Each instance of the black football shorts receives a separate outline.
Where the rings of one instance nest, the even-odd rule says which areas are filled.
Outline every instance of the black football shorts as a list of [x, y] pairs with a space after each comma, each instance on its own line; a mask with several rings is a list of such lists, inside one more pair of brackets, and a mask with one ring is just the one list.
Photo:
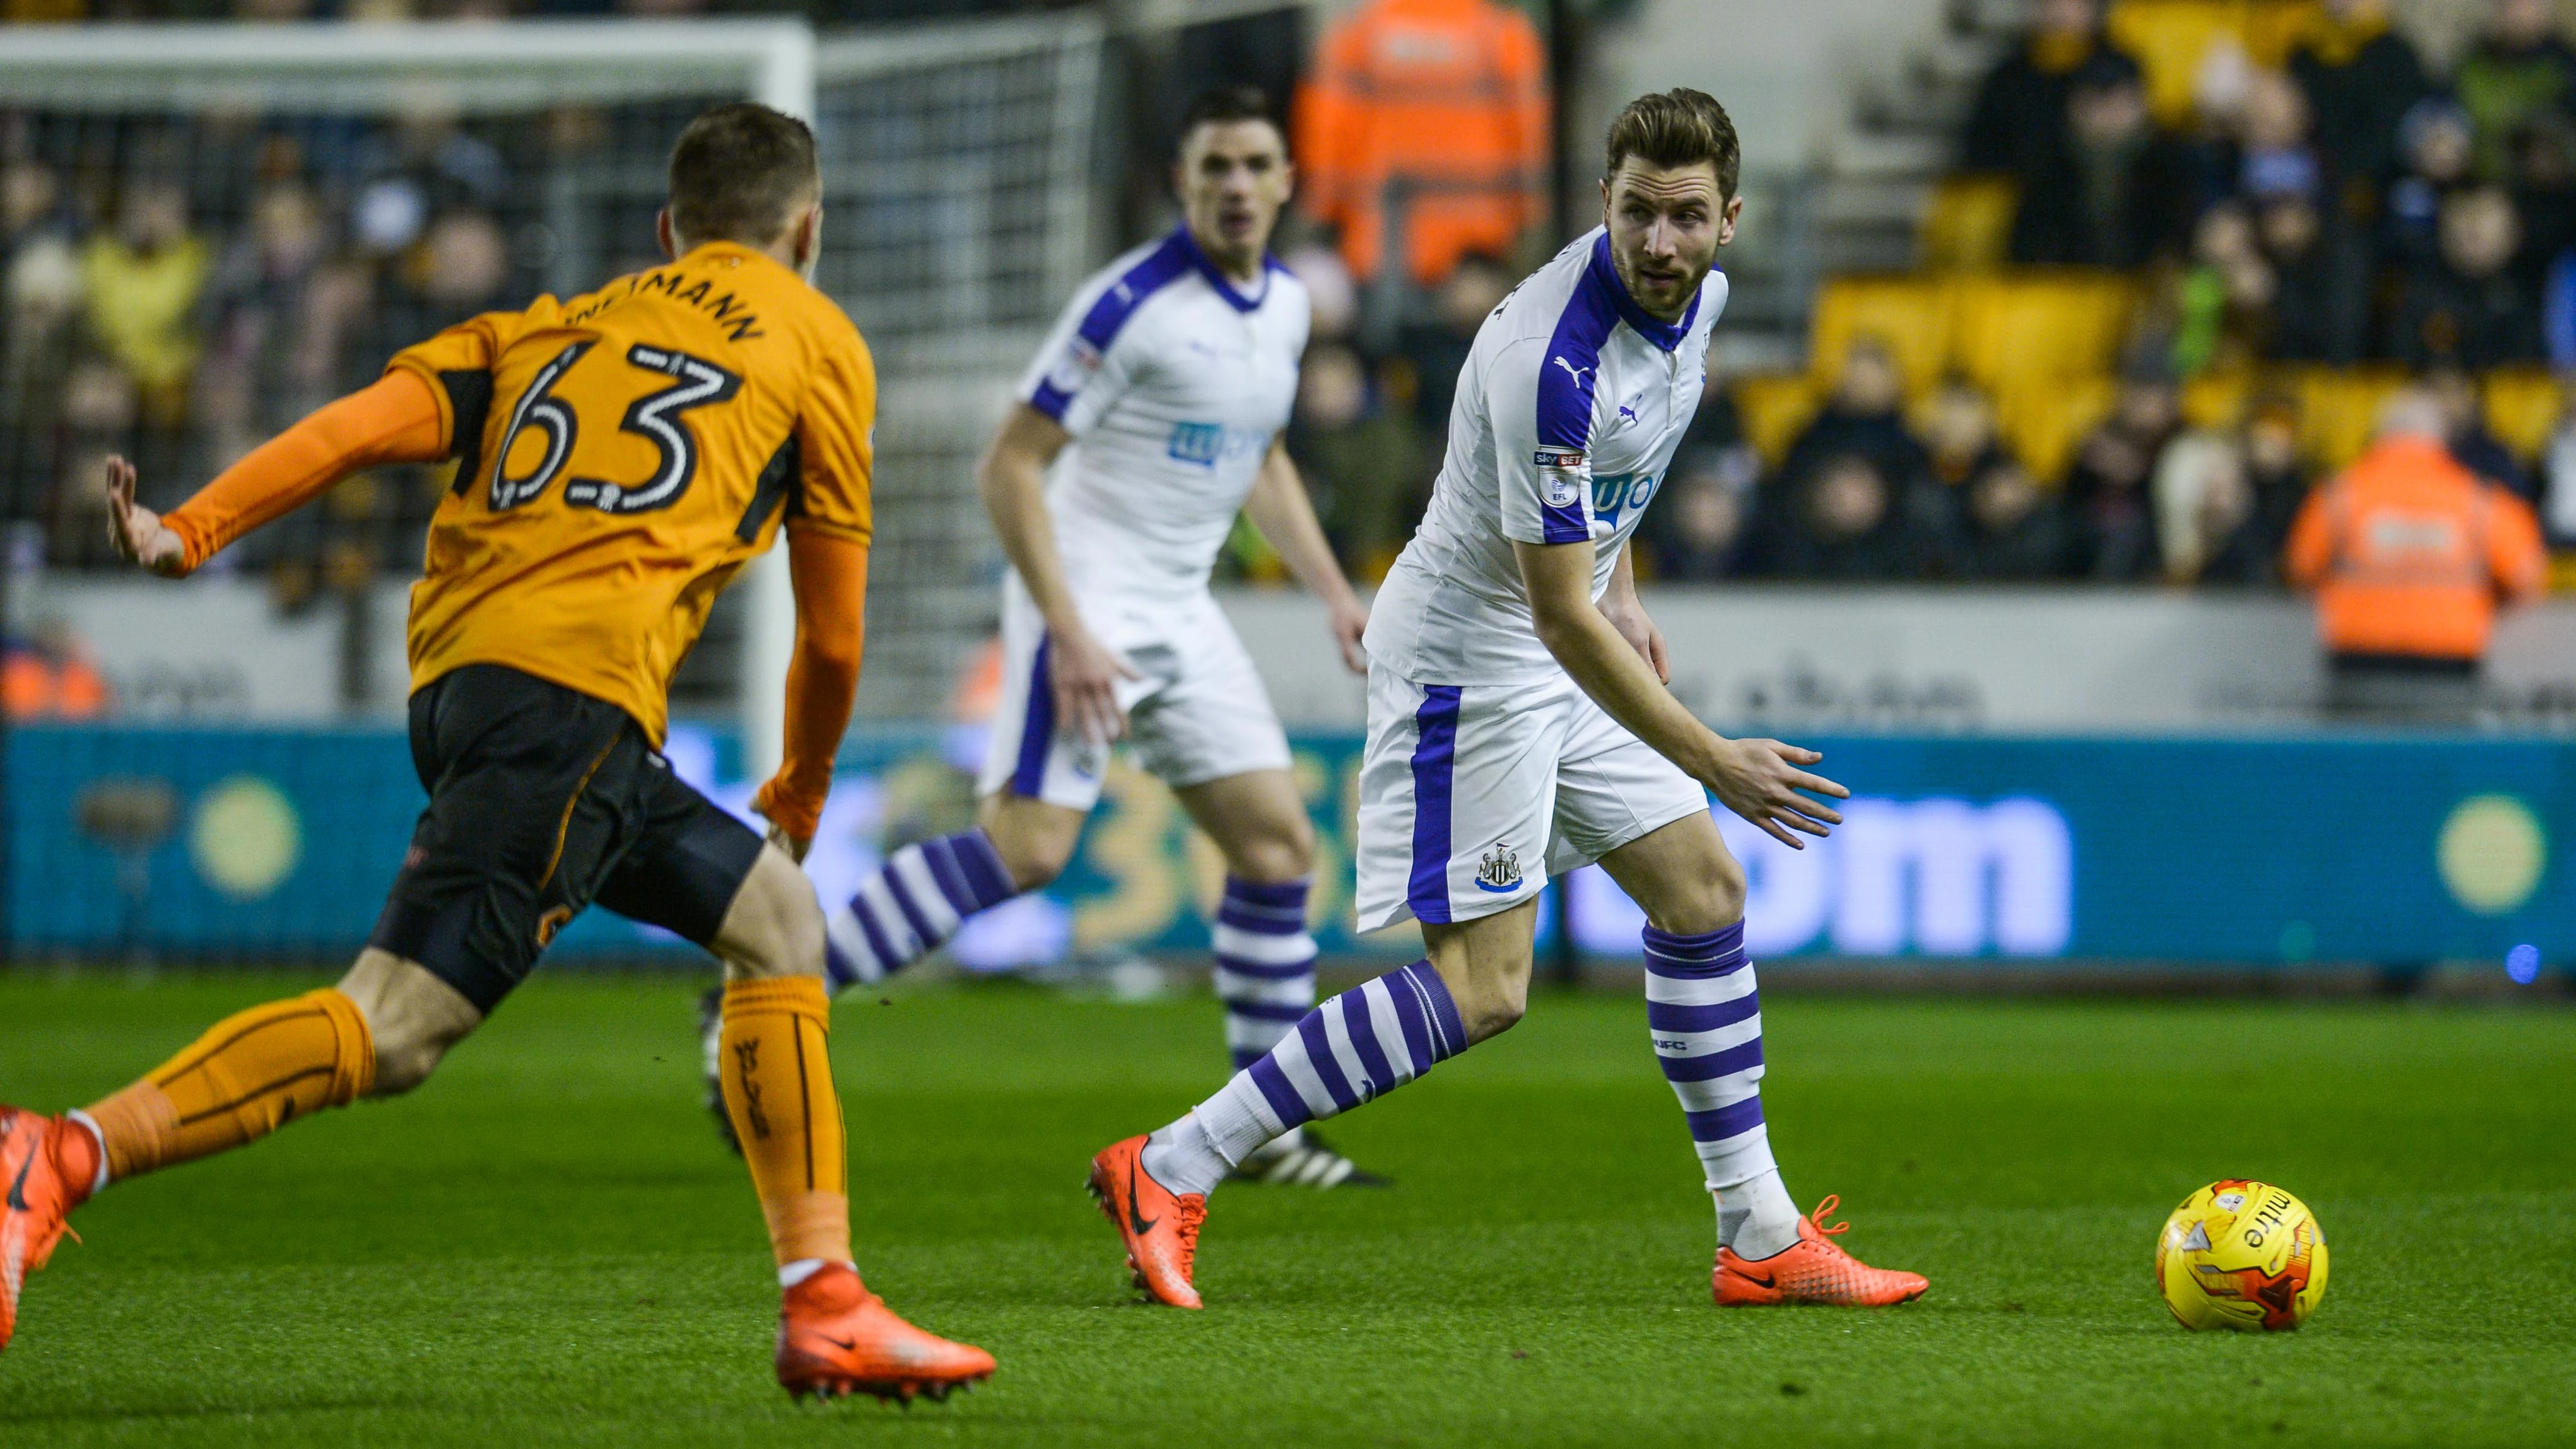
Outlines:
[[430, 796], [370, 943], [427, 968], [488, 1014], [528, 973], [557, 931], [592, 902], [708, 946], [763, 847], [762, 838], [676, 777], [630, 715], [611, 704], [508, 667], [470, 664], [443, 675], [409, 699], [409, 740], [416, 772]]

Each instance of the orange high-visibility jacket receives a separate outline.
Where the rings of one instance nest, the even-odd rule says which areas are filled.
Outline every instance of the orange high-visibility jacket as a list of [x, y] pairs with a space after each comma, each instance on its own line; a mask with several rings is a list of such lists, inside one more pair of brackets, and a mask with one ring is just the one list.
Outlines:
[[1402, 183], [1404, 248], [1413, 278], [1427, 285], [1443, 280], [1462, 255], [1478, 251], [1505, 256], [1521, 233], [1544, 218], [1544, 177], [1551, 146], [1543, 45], [1524, 13], [1491, 0], [1372, 0], [1333, 25], [1296, 103], [1294, 146], [1309, 214], [1340, 227], [1344, 259], [1358, 278], [1374, 277], [1386, 242], [1385, 202], [1390, 182]]
[[2546, 589], [2546, 557], [2536, 516], [2525, 502], [2478, 479], [2429, 438], [2399, 436], [2384, 440], [2306, 500], [2291, 531], [2285, 569], [2294, 585], [2317, 590], [2321, 637], [2331, 651], [2452, 659], [2481, 659], [2486, 649], [2498, 599], [2534, 599]]

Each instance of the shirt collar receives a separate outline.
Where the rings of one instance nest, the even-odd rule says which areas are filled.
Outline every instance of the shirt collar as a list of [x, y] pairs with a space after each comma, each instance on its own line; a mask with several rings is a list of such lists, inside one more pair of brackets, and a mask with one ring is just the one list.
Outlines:
[[1693, 327], [1700, 298], [1696, 291], [1683, 318], [1678, 323], [1664, 323], [1645, 311], [1631, 296], [1615, 268], [1605, 227], [1597, 236], [1586, 271], [1586, 283], [1600, 290], [1612, 303], [1621, 319], [1642, 337], [1666, 353], [1674, 351], [1688, 335]]
[[1247, 296], [1240, 292], [1206, 255], [1185, 222], [1174, 230], [1173, 238], [1190, 262], [1218, 295], [1240, 313], [1255, 312], [1266, 298], [1270, 271], [1280, 266], [1276, 259], [1265, 254], [1261, 283], [1255, 295]]

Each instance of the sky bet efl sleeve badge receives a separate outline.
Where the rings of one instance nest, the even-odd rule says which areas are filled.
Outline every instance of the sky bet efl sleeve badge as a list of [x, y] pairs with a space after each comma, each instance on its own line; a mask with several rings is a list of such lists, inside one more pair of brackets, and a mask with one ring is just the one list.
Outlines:
[[1589, 477], [1587, 453], [1578, 449], [1542, 446], [1534, 452], [1533, 461], [1538, 471], [1539, 492], [1545, 506], [1553, 508], [1576, 506]]
[[1057, 391], [1068, 395], [1080, 393], [1098, 372], [1103, 360], [1101, 352], [1086, 339], [1077, 334], [1069, 340], [1046, 379], [1048, 385]]

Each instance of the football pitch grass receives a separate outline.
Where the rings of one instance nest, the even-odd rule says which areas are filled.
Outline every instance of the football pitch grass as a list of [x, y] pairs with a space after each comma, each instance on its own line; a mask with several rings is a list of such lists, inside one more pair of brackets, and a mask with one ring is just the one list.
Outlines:
[[[1399, 1183], [1384, 1193], [1231, 1187], [1216, 1194], [1201, 1253], [1202, 1314], [1137, 1306], [1111, 1235], [1077, 1185], [1093, 1148], [1171, 1117], [1215, 1083], [1217, 1007], [1204, 997], [1136, 1007], [988, 987], [846, 1001], [835, 1014], [862, 1271], [900, 1312], [998, 1354], [997, 1378], [948, 1406], [792, 1406], [768, 1378], [775, 1295], [750, 1188], [699, 1112], [689, 990], [672, 979], [539, 977], [417, 1095], [304, 1122], [251, 1150], [114, 1189], [75, 1219], [85, 1236], [32, 1280], [16, 1343], [0, 1360], [0, 1445], [1012, 1444], [1017, 1445], [1459, 1444], [2567, 1442], [2576, 1419], [2576, 1013], [2394, 1004], [2147, 1004], [1774, 998], [1766, 1010], [1769, 1116], [1795, 1194], [1841, 1193], [1863, 1258], [1929, 1274], [1930, 1296], [1898, 1310], [1716, 1310], [1707, 1302], [1711, 1212], [1633, 997], [1542, 995], [1521, 1028], [1332, 1128], [1337, 1143]], [[2267, 1337], [2182, 1332], [2150, 1286], [2151, 1237], [2172, 1205], [2206, 1180], [2239, 1174], [2282, 1182], [2317, 1209], [2333, 1253], [2329, 1293], [2305, 1332]], [[116, 1087], [226, 1011], [314, 982], [279, 976], [0, 978], [0, 1097], [53, 1110]]]

